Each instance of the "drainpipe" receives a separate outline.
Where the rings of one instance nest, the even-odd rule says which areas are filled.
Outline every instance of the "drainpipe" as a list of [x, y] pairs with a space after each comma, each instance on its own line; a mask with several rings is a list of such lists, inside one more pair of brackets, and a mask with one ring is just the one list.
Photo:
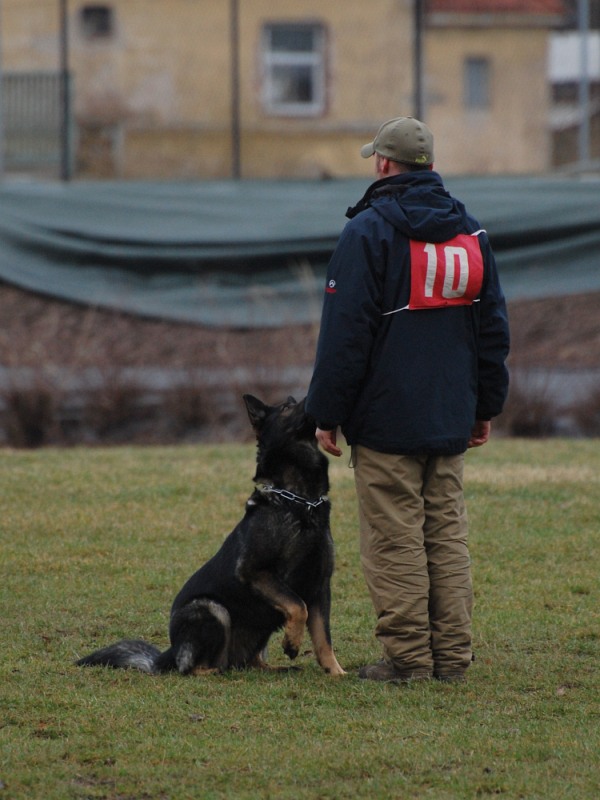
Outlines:
[[424, 101], [423, 78], [423, 42], [424, 20], [424, 4], [423, 0], [414, 0], [414, 11], [413, 34], [414, 38], [413, 55], [414, 106], [414, 116], [419, 120], [424, 121]]
[[231, 144], [232, 178], [238, 180], [241, 176], [241, 140], [240, 117], [240, 78], [239, 55], [239, 0], [230, 0], [230, 25], [231, 75]]
[[579, 158], [580, 166], [586, 166], [590, 161], [590, 93], [589, 56], [589, 0], [578, 0], [578, 23], [580, 46], [579, 106], [580, 112], [579, 141]]
[[1, 23], [2, 19], [2, 7], [0, 1], [0, 180], [4, 179], [5, 165], [4, 155], [5, 151], [5, 133], [4, 118], [3, 95], [3, 80], [2, 57], [2, 27]]
[[60, 112], [61, 116], [60, 125], [60, 178], [65, 182], [71, 180], [71, 101], [69, 81], [69, 41], [67, 0], [59, 0], [60, 34]]

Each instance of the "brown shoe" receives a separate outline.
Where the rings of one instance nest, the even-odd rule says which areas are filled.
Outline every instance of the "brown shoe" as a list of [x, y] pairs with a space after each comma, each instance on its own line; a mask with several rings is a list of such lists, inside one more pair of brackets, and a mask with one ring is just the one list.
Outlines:
[[429, 673], [416, 671], [406, 672], [398, 671], [391, 663], [381, 660], [374, 664], [362, 667], [359, 671], [359, 678], [369, 680], [392, 683], [407, 683], [414, 680], [427, 680], [432, 677]]

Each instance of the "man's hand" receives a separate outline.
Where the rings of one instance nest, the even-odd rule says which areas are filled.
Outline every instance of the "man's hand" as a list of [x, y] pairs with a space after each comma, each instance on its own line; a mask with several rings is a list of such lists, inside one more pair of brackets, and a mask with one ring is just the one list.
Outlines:
[[323, 450], [332, 455], [338, 457], [342, 455], [342, 450], [336, 445], [337, 437], [337, 429], [329, 430], [323, 430], [317, 427], [316, 432], [316, 437]]
[[487, 442], [489, 438], [491, 430], [491, 421], [477, 420], [471, 431], [471, 436], [468, 443], [469, 448], [481, 446]]

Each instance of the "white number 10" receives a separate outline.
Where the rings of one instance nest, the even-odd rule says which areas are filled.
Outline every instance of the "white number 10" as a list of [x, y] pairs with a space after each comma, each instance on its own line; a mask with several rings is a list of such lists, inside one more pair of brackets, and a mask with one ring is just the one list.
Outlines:
[[[444, 278], [442, 292], [443, 298], [450, 299], [464, 296], [467, 288], [469, 273], [468, 253], [464, 247], [445, 245], [443, 249], [444, 255]], [[437, 246], [432, 243], [427, 243], [424, 248], [427, 255], [427, 266], [424, 297], [434, 297], [434, 287], [438, 269], [438, 257]], [[458, 262], [458, 281], [455, 280], [456, 266]]]

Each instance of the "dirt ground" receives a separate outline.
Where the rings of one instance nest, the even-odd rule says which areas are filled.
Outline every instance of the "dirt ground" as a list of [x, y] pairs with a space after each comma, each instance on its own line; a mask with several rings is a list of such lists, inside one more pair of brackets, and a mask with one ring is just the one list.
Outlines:
[[[293, 328], [248, 330], [217, 329], [145, 319], [71, 304], [34, 294], [0, 283], [0, 366], [45, 366], [52, 365], [76, 367], [112, 364], [116, 366], [157, 366], [186, 369], [246, 366], [275, 369], [289, 366], [310, 367], [313, 360], [318, 326], [298, 326]], [[546, 299], [517, 301], [509, 304], [512, 343], [511, 362], [522, 367], [585, 369], [600, 367], [600, 293]]]

